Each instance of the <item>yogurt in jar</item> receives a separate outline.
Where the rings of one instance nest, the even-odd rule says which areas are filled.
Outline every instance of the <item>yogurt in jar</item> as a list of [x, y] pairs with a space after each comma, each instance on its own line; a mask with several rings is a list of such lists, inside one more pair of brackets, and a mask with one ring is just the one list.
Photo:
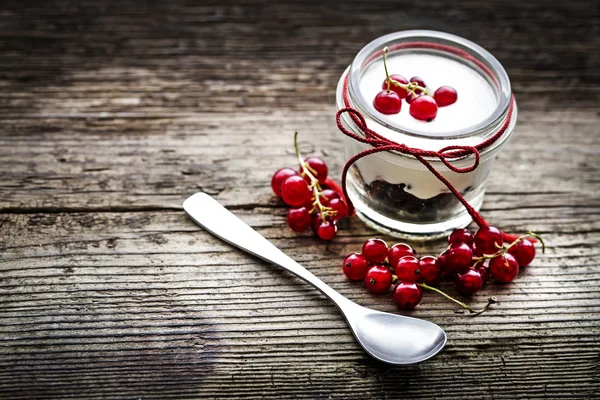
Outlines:
[[[401, 54], [387, 58], [388, 70], [390, 74], [399, 74], [409, 79], [415, 75], [423, 78], [432, 95], [437, 88], [446, 85], [453, 87], [458, 92], [458, 99], [454, 104], [439, 108], [436, 118], [432, 122], [421, 121], [414, 118], [409, 114], [409, 104], [403, 100], [401, 112], [393, 115], [386, 115], [380, 114], [382, 119], [390, 124], [407, 130], [419, 132], [424, 135], [439, 136], [450, 130], [464, 129], [482, 122], [493, 113], [498, 104], [495, 92], [489, 82], [478, 73], [466, 65], [455, 60], [434, 55], [422, 54]], [[360, 93], [366, 99], [373, 99], [382, 89], [382, 85], [386, 77], [382, 58], [369, 65], [360, 78]], [[405, 138], [393, 131], [385, 130], [382, 134], [395, 141], [402, 141], [407, 142]], [[372, 107], [373, 114], [378, 112]]]
[[[446, 85], [452, 86], [458, 93], [457, 101], [449, 106], [439, 108], [436, 118], [429, 122], [417, 120], [409, 114], [410, 104], [403, 100], [400, 113], [391, 115], [380, 114], [370, 103], [372, 113], [376, 114], [389, 125], [412, 131], [416, 131], [426, 136], [441, 137], [450, 130], [464, 129], [482, 122], [496, 109], [498, 103], [495, 92], [489, 82], [473, 69], [458, 61], [440, 56], [424, 54], [401, 54], [387, 58], [388, 70], [390, 74], [399, 74], [408, 79], [414, 76], [419, 76], [424, 80], [432, 95], [437, 88]], [[406, 184], [405, 191], [421, 199], [428, 199], [448, 191], [447, 187], [428, 171], [423, 174], [417, 174], [412, 170], [404, 168], [390, 168], [390, 164], [376, 161], [370, 162], [365, 159], [361, 163], [361, 172], [365, 182], [370, 183], [378, 179], [394, 184]], [[385, 79], [385, 72], [382, 59], [371, 63], [360, 78], [360, 93], [366, 99], [373, 99], [382, 89], [382, 85]], [[403, 143], [409, 146], [423, 148], [423, 141], [390, 129], [379, 129], [378, 133], [398, 143]], [[454, 180], [459, 190], [463, 190], [474, 183], [477, 174], [455, 174]]]
[[[516, 108], [508, 121], [508, 110], [511, 100], [510, 84], [505, 71], [493, 56], [475, 44], [453, 35], [430, 31], [406, 31], [384, 36], [364, 47], [339, 82], [337, 97], [338, 108], [350, 107], [359, 111], [364, 117], [369, 128], [392, 141], [415, 148], [436, 151], [451, 145], [477, 145], [493, 134], [503, 123], [509, 124], [506, 134], [493, 145], [481, 152], [481, 160], [477, 169], [468, 173], [457, 173], [450, 170], [437, 159], [431, 159], [430, 163], [477, 209], [482, 205], [485, 188], [485, 182], [493, 165], [496, 153], [512, 132], [516, 121]], [[455, 228], [468, 225], [470, 218], [463, 206], [442, 182], [414, 157], [392, 152], [381, 152], [364, 157], [354, 163], [348, 174], [348, 194], [360, 217], [375, 228], [395, 236], [429, 238], [443, 236]], [[380, 51], [387, 46], [391, 49], [387, 57], [389, 75], [398, 74], [408, 79], [416, 75], [423, 79], [432, 95], [437, 88], [446, 85], [453, 87], [459, 93], [455, 104], [439, 108], [436, 118], [429, 122], [417, 120], [409, 114], [410, 104], [403, 100], [400, 114], [385, 115], [374, 109], [373, 100], [381, 90], [386, 75]], [[346, 160], [370, 147], [370, 145], [346, 137], [344, 143]], [[462, 58], [452, 51], [446, 52], [418, 45], [429, 42], [465, 52], [468, 57]], [[363, 134], [347, 115], [342, 120], [344, 127], [359, 135]], [[473, 164], [473, 156], [451, 162], [458, 168]]]

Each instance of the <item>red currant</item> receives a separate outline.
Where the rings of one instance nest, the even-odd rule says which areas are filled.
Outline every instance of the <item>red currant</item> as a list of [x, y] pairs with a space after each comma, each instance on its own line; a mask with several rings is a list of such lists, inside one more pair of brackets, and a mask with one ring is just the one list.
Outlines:
[[[405, 98], [407, 96], [408, 92], [407, 90], [397, 85], [396, 85], [392, 82], [389, 87], [392, 91], [396, 92], [401, 99]], [[408, 84], [408, 81], [403, 76], [398, 74], [390, 75], [390, 79], [394, 81], [398, 82], [402, 84]], [[382, 88], [382, 89], [387, 90], [388, 86], [388, 84], [387, 79], [383, 81]]]
[[438, 263], [442, 271], [447, 264], [447, 262], [448, 250], [444, 250], [438, 257]]
[[421, 288], [414, 283], [404, 282], [400, 282], [396, 287], [393, 294], [393, 299], [398, 308], [407, 310], [411, 310], [415, 308], [421, 301], [422, 293]]
[[287, 222], [289, 227], [296, 232], [304, 232], [310, 227], [311, 223], [311, 216], [308, 209], [305, 207], [298, 207], [296, 208], [292, 208], [288, 211], [287, 218]]
[[490, 277], [490, 275], [488, 267], [487, 267], [481, 263], [479, 263], [474, 269], [480, 273], [484, 285], [489, 281]]
[[501, 255], [490, 260], [489, 264], [490, 274], [493, 279], [498, 282], [503, 283], [507, 283], [513, 281], [517, 277], [519, 270], [519, 265], [517, 261], [510, 253], [506, 253], [503, 255]]
[[369, 239], [362, 245], [362, 253], [370, 263], [380, 263], [384, 261], [387, 257], [388, 253], [388, 248], [386, 242], [380, 239]]
[[315, 178], [317, 178], [320, 184], [322, 184], [326, 181], [328, 174], [328, 168], [325, 162], [321, 158], [315, 157], [308, 157], [303, 161], [307, 164]]
[[391, 247], [388, 252], [388, 260], [391, 266], [395, 267], [400, 259], [405, 256], [415, 256], [414, 250], [408, 245], [403, 243], [398, 243]]
[[331, 189], [323, 189], [321, 193], [321, 203], [325, 206], [327, 206], [331, 200], [340, 198], [340, 196], [338, 193]]
[[[413, 76], [415, 77], [410, 78], [410, 82], [416, 83], [419, 86], [425, 88], [427, 87], [423, 79], [417, 76]], [[416, 93], [420, 93], [423, 92], [419, 89], [415, 90]]]
[[535, 257], [536, 252], [534, 244], [530, 241], [526, 239], [523, 239], [513, 246], [509, 248], [508, 252], [516, 259], [520, 267], [524, 267], [528, 265], [532, 262]]
[[448, 250], [446, 262], [446, 272], [451, 274], [464, 272], [471, 264], [473, 255], [471, 247], [465, 243], [453, 243]]
[[322, 221], [318, 227], [317, 230], [317, 236], [322, 239], [325, 240], [330, 240], [336, 235], [337, 231], [337, 226], [334, 221]]
[[300, 206], [307, 203], [311, 199], [312, 195], [308, 185], [302, 177], [296, 175], [288, 178], [282, 183], [282, 187], [281, 191], [283, 200], [286, 204], [293, 206]]
[[408, 93], [408, 94], [405, 99], [408, 104], [411, 104], [414, 100], [423, 95], [424, 94], [419, 94], [413, 95], [412, 93]]
[[406, 256], [401, 258], [398, 262], [395, 267], [395, 272], [399, 280], [407, 282], [416, 282], [420, 276], [420, 272], [419, 268], [420, 266], [419, 261], [416, 257], [412, 256]]
[[437, 259], [432, 256], [425, 256], [420, 258], [419, 263], [419, 269], [420, 273], [419, 275], [418, 282], [429, 284], [434, 284], [440, 281], [441, 273], [441, 269]]
[[312, 215], [311, 228], [314, 234], [318, 236], [318, 229], [321, 224], [323, 221], [322, 217], [320, 213], [317, 213]]
[[439, 88], [434, 92], [434, 98], [439, 107], [449, 106], [457, 101], [457, 93], [455, 89], [449, 86], [443, 86]]
[[481, 275], [479, 272], [472, 269], [469, 269], [465, 272], [457, 275], [456, 284], [458, 291], [462, 294], [467, 295], [472, 294], [476, 292], [482, 288], [483, 284], [483, 280]]
[[417, 98], [410, 104], [409, 111], [410, 115], [416, 119], [429, 122], [433, 120], [437, 115], [438, 109], [438, 105], [432, 97], [426, 95], [422, 95]]
[[460, 229], [457, 229], [453, 231], [449, 237], [448, 242], [449, 245], [453, 244], [458, 242], [465, 243], [471, 246], [473, 243], [473, 235], [468, 229], [464, 228]]
[[483, 226], [477, 230], [474, 236], [474, 241], [475, 245], [479, 251], [485, 254], [495, 254], [502, 245], [503, 243], [503, 237], [502, 233], [498, 228], [491, 226]]
[[366, 289], [375, 294], [383, 294], [388, 292], [393, 280], [393, 276], [390, 270], [385, 266], [380, 264], [376, 264], [369, 269], [366, 274], [365, 279]]
[[271, 182], [271, 186], [273, 191], [277, 196], [281, 196], [282, 183], [288, 178], [292, 176], [298, 175], [298, 172], [291, 168], [282, 168], [276, 171], [272, 178]]
[[339, 220], [343, 218], [347, 215], [348, 211], [348, 207], [346, 203], [342, 200], [338, 198], [337, 199], [333, 199], [329, 202], [328, 207], [332, 208], [336, 213], [332, 218], [335, 220]]
[[475, 243], [474, 242], [472, 246], [473, 252], [474, 257], [482, 257], [484, 255], [482, 251], [477, 247]]
[[368, 262], [365, 257], [358, 253], [354, 253], [349, 255], [344, 259], [343, 264], [343, 270], [345, 274], [349, 279], [354, 280], [360, 280], [364, 279], [366, 274], [369, 267]]
[[305, 201], [307, 202], [303, 204], [303, 207], [306, 207], [309, 211], [310, 212], [314, 207], [315, 198], [312, 195], [309, 200]]
[[383, 90], [377, 94], [374, 100], [373, 104], [376, 110], [384, 114], [396, 114], [400, 112], [402, 103], [400, 97], [396, 92], [392, 91]]

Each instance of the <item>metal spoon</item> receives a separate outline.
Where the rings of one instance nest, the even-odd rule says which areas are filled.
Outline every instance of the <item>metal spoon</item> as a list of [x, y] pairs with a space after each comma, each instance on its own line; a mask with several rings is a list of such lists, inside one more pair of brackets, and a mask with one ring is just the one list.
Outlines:
[[446, 334], [440, 327], [433, 323], [419, 319], [381, 312], [363, 307], [349, 300], [334, 290], [310, 272], [286, 255], [265, 238], [226, 209], [210, 196], [200, 192], [189, 197], [183, 204], [184, 209], [193, 220], [209, 232], [227, 242], [270, 263], [281, 266], [313, 286], [336, 304], [345, 318], [355, 338], [368, 354], [379, 360], [390, 364], [401, 365], [418, 363], [428, 359], [437, 354], [446, 344]]

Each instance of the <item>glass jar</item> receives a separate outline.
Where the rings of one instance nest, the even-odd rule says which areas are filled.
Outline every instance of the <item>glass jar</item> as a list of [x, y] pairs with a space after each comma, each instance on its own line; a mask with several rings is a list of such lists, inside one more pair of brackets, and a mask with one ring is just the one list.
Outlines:
[[[437, 151], [448, 146], [476, 146], [493, 136], [501, 129], [505, 132], [489, 146], [481, 149], [479, 166], [471, 172], [460, 173], [450, 170], [439, 158], [427, 156], [426, 160], [456, 188], [475, 210], [479, 210], [483, 202], [486, 182], [498, 151], [506, 144], [514, 129], [517, 112], [512, 96], [509, 78], [499, 61], [479, 45], [457, 36], [436, 31], [415, 30], [394, 33], [378, 38], [363, 48], [342, 76], [338, 84], [336, 98], [338, 110], [350, 107], [358, 111], [364, 118], [368, 128], [389, 140], [409, 147], [430, 151]], [[472, 220], [465, 208], [443, 183], [421, 162], [412, 155], [393, 151], [371, 154], [358, 160], [350, 167], [347, 177], [348, 194], [360, 218], [373, 228], [394, 236], [413, 239], [429, 239], [445, 236], [454, 229], [467, 226]], [[409, 103], [403, 100], [400, 114], [385, 115], [374, 109], [373, 100], [385, 81], [382, 50], [388, 46], [387, 63], [389, 74], [400, 74], [407, 78], [419, 75], [432, 91], [441, 86], [448, 85], [456, 89], [459, 97], [455, 104], [439, 108], [436, 118], [431, 122], [420, 121], [409, 115]], [[344, 142], [346, 160], [365, 150], [372, 148], [371, 144], [360, 142], [346, 135]], [[352, 133], [364, 137], [365, 133], [351, 117], [351, 113], [342, 113], [340, 119], [341, 124]], [[463, 168], [474, 164], [474, 154], [451, 160], [453, 166]]]

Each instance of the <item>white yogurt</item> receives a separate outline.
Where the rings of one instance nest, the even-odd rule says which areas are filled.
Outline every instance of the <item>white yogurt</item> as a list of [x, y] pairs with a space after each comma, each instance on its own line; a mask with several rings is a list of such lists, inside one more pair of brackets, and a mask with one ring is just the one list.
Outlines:
[[[383, 180], [391, 184], [398, 184], [403, 183], [407, 185], [405, 191], [423, 200], [429, 199], [443, 193], [448, 193], [449, 189], [417, 160], [408, 159], [398, 164], [398, 157], [383, 153], [379, 153], [362, 158], [355, 163], [358, 167], [365, 183], [369, 184], [376, 180]], [[457, 173], [450, 171], [443, 165], [436, 165], [437, 169], [451, 182], [456, 189], [462, 192], [468, 187], [477, 187], [484, 181], [493, 166], [494, 157], [480, 163], [478, 168], [474, 171], [469, 173]], [[352, 139], [346, 139], [346, 159], [370, 147]], [[464, 163], [453, 163], [457, 166], [462, 167], [472, 164], [472, 159]]]
[[[493, 88], [482, 76], [470, 67], [458, 61], [449, 58], [426, 54], [391, 53], [387, 58], [388, 70], [390, 74], [399, 74], [408, 79], [414, 76], [419, 76], [424, 80], [432, 95], [437, 88], [446, 85], [453, 87], [458, 92], [458, 98], [456, 102], [449, 106], [439, 108], [437, 116], [433, 121], [429, 122], [417, 120], [409, 114], [409, 104], [403, 100], [402, 108], [399, 114], [385, 115], [377, 112], [372, 105], [373, 99], [382, 89], [382, 84], [386, 77], [382, 58], [369, 65], [362, 75], [360, 81], [360, 92], [372, 109], [371, 112], [378, 116], [387, 123], [403, 129], [433, 136], [439, 136], [446, 132], [454, 131], [468, 128], [482, 122], [492, 114], [498, 105], [498, 101]], [[381, 133], [396, 141], [400, 139], [400, 135], [391, 130], [386, 130]]]
[[[440, 137], [449, 132], [468, 128], [482, 122], [494, 112], [498, 103], [495, 92], [487, 80], [470, 67], [460, 62], [449, 58], [426, 54], [392, 53], [387, 58], [389, 75], [399, 74], [408, 79], [416, 75], [422, 78], [432, 93], [438, 88], [445, 85], [451, 86], [458, 92], [458, 99], [454, 104], [439, 108], [437, 117], [431, 122], [417, 120], [409, 114], [409, 104], [403, 100], [400, 114], [388, 115], [381, 114], [372, 106], [372, 102], [378, 92], [382, 91], [382, 84], [385, 79], [385, 72], [382, 59], [375, 61], [367, 67], [361, 76], [359, 87], [361, 94], [371, 108], [372, 113], [390, 125], [432, 137]], [[390, 162], [395, 158], [380, 154], [366, 157], [356, 162], [366, 184], [378, 179], [382, 179], [392, 184], [406, 183], [406, 191], [421, 199], [429, 199], [439, 194], [449, 192], [448, 188], [420, 163], [416, 160], [408, 160], [403, 163]], [[482, 162], [477, 170], [471, 173], [461, 174], [450, 172], [443, 166], [438, 167], [459, 191], [479, 185], [487, 176], [492, 166], [493, 162]], [[429, 148], [431, 140], [402, 134], [396, 131], [378, 126], [376, 131], [394, 141], [418, 148]], [[357, 142], [350, 140], [347, 144], [347, 157], [369, 147]], [[454, 144], [474, 144], [479, 138], [455, 139]], [[445, 147], [444, 141], [440, 140], [437, 148]], [[374, 121], [368, 121], [368, 126], [373, 127]]]

